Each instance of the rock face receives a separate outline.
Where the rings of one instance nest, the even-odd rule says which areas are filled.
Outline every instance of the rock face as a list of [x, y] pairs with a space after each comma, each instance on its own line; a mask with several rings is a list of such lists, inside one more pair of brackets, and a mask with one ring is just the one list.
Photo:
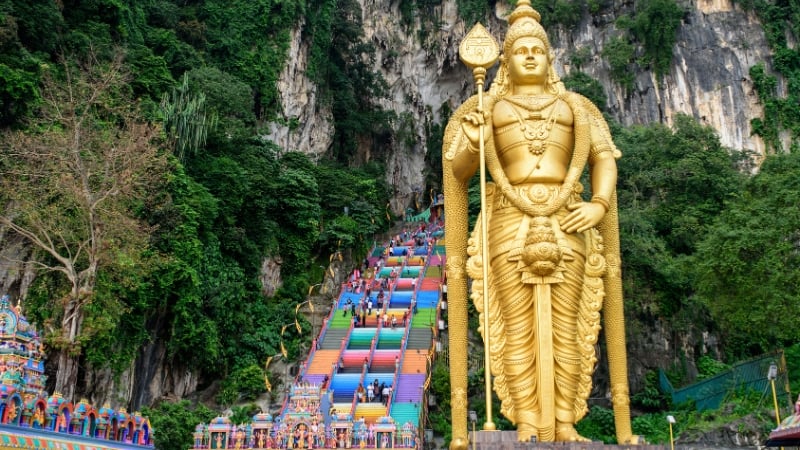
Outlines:
[[[750, 118], [762, 116], [763, 111], [748, 75], [749, 67], [760, 61], [769, 61], [769, 50], [762, 28], [753, 15], [735, 8], [729, 0], [698, 0], [685, 5], [687, 12], [678, 31], [670, 73], [658, 84], [654, 76], [644, 73], [637, 76], [635, 91], [626, 97], [618, 88], [607, 89], [610, 110], [617, 120], [626, 125], [656, 122], [671, 124], [674, 116], [679, 113], [687, 114], [718, 131], [722, 145], [735, 149], [746, 149], [761, 154], [765, 153], [762, 139], [751, 135]], [[609, 81], [601, 69], [591, 74], [601, 80], [605, 86], [610, 86]], [[591, 35], [582, 37], [588, 45], [593, 42]], [[593, 31], [602, 34], [602, 29]]]
[[[617, 0], [609, 10], [595, 17], [585, 17], [575, 29], [549, 29], [557, 70], [562, 76], [570, 73], [569, 56], [579, 49], [588, 54], [588, 61], [581, 69], [603, 85], [608, 100], [607, 111], [623, 125], [658, 123], [671, 124], [677, 113], [687, 114], [716, 129], [723, 146], [765, 153], [762, 139], [751, 135], [750, 118], [762, 116], [762, 111], [748, 76], [749, 68], [757, 62], [770, 60], [768, 46], [761, 26], [753, 14], [742, 11], [729, 0], [693, 0], [680, 4], [686, 13], [679, 27], [670, 72], [659, 80], [651, 72], [641, 72], [636, 77], [634, 87], [628, 92], [611, 80], [608, 64], [600, 56], [605, 44], [619, 33], [614, 27], [615, 18], [632, 11], [633, 3]], [[455, 0], [444, 0], [434, 10], [436, 28], [427, 33], [405, 29], [401, 23], [398, 2], [361, 0], [364, 35], [376, 48], [376, 65], [390, 86], [390, 100], [383, 105], [405, 119], [403, 126], [411, 125], [415, 139], [410, 147], [405, 140], [395, 140], [388, 152], [387, 181], [397, 189], [392, 208], [399, 214], [411, 202], [414, 191], [424, 189], [424, 164], [427, 145], [425, 124], [447, 120], [442, 115], [443, 105], [453, 109], [475, 91], [471, 74], [458, 60], [457, 47], [471, 25], [459, 19]], [[285, 142], [293, 148], [313, 156], [321, 156], [329, 143], [324, 134], [331, 130], [330, 113], [315, 106], [314, 88], [303, 75], [307, 48], [299, 44], [293, 46], [280, 84], [286, 116], [301, 119], [293, 126], [273, 126], [273, 136], [281, 146]], [[494, 14], [485, 25], [500, 41], [506, 27], [505, 17], [511, 8], [504, 2], [496, 2]], [[361, 154], [369, 154], [368, 149], [362, 149]]]

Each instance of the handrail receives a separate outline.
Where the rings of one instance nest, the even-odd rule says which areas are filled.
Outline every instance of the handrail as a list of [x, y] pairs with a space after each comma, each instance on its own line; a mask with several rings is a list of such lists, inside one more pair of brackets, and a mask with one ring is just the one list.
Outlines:
[[340, 292], [338, 296], [333, 298], [331, 307], [327, 315], [323, 318], [318, 335], [312, 339], [312, 345], [310, 353], [302, 370], [298, 375], [305, 376], [307, 370], [316, 354], [316, 352], [321, 344], [329, 327], [329, 324], [337, 308], [338, 303], [344, 290], [343, 285], [340, 289]]
[[354, 324], [352, 320], [351, 320], [348, 327], [346, 335], [344, 336], [340, 345], [339, 352], [339, 360], [341, 361], [343, 357], [343, 353], [346, 348], [351, 336], [354, 329]]
[[379, 337], [379, 331], [378, 327], [376, 327], [375, 332], [372, 339], [370, 347], [370, 350], [368, 354], [368, 362], [370, 367], [372, 366], [374, 358], [374, 355], [377, 348], [377, 344]]
[[[359, 379], [359, 383], [354, 392], [354, 398], [353, 403], [351, 406], [351, 415], [355, 421], [356, 416], [355, 415], [357, 406], [359, 405], [358, 398], [358, 386], [364, 387], [364, 381], [366, 377], [368, 364], [364, 363], [362, 369], [361, 375]], [[366, 392], [364, 394], [366, 397]]]

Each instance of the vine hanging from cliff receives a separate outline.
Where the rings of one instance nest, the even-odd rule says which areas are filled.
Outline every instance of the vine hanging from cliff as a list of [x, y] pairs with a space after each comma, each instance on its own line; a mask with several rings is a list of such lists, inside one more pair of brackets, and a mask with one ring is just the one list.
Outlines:
[[[752, 119], [753, 133], [762, 137], [769, 150], [777, 152], [798, 150], [798, 140], [800, 136], [800, 49], [788, 43], [788, 37], [792, 35], [795, 41], [800, 34], [800, 5], [796, 2], [791, 2], [764, 0], [740, 0], [739, 3], [747, 10], [754, 11], [761, 19], [767, 39], [773, 51], [772, 69], [784, 77], [786, 83], [783, 94], [778, 91], [778, 78], [769, 73], [763, 61], [750, 68], [750, 74], [759, 97], [764, 107], [764, 117]], [[788, 149], [784, 149], [779, 137], [782, 131], [789, 131], [791, 141]]]
[[388, 138], [392, 113], [383, 109], [377, 102], [387, 96], [388, 87], [382, 75], [376, 70], [374, 46], [364, 39], [361, 8], [357, 0], [328, 0], [318, 5], [317, 14], [311, 15], [305, 33], [311, 44], [311, 55], [309, 65], [309, 76], [319, 85], [323, 100], [330, 103], [335, 131], [330, 156], [339, 162], [348, 163], [355, 160], [359, 146], [364, 139], [372, 140], [375, 146]]

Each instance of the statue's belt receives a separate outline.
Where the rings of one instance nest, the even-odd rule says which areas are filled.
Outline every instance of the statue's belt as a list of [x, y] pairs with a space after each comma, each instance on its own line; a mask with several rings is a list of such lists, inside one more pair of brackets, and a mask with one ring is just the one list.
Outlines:
[[[523, 201], [527, 201], [538, 207], [547, 207], [556, 202], [563, 187], [563, 183], [527, 183], [523, 184], [512, 185], [511, 187]], [[498, 195], [493, 205], [495, 210], [511, 207], [516, 207], [509, 198], [504, 195]], [[580, 196], [574, 191], [568, 202], [580, 201]]]

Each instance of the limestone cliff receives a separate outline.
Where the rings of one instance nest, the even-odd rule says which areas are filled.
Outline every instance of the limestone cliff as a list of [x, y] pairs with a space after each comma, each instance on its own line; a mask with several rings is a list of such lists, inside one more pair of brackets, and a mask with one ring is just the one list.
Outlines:
[[[590, 56], [581, 69], [603, 85], [608, 101], [607, 109], [616, 120], [626, 125], [656, 122], [670, 124], [677, 113], [688, 114], [717, 130], [723, 145], [735, 149], [747, 149], [763, 155], [764, 145], [760, 138], [751, 135], [750, 119], [763, 114], [748, 76], [749, 67], [760, 61], [770, 62], [769, 50], [761, 25], [752, 13], [744, 12], [729, 0], [691, 0], [680, 5], [686, 11], [678, 31], [670, 72], [659, 80], [651, 71], [636, 74], [633, 90], [627, 91], [612, 81], [608, 64], [600, 55], [605, 44], [620, 32], [613, 27], [616, 18], [632, 9], [632, 3], [617, 0], [610, 9], [594, 17], [585, 16], [578, 26], [569, 30], [558, 28], [549, 30], [557, 60], [556, 69], [562, 76], [570, 73], [569, 56], [580, 49]], [[400, 213], [413, 198], [413, 190], [424, 188], [423, 168], [427, 144], [424, 129], [426, 122], [443, 122], [442, 106], [456, 107], [475, 90], [471, 75], [458, 59], [456, 48], [470, 26], [459, 18], [455, 0], [445, 0], [434, 11], [437, 28], [427, 33], [406, 29], [401, 23], [398, 2], [360, 0], [365, 37], [376, 45], [376, 69], [382, 73], [391, 88], [391, 98], [383, 106], [410, 120], [416, 140], [410, 148], [405, 140], [395, 139], [388, 153], [387, 180], [397, 191], [393, 206]], [[287, 117], [300, 119], [296, 127], [274, 125], [270, 137], [278, 143], [315, 156], [322, 154], [330, 143], [330, 113], [315, 104], [314, 88], [303, 74], [307, 48], [298, 42], [293, 46], [280, 82], [284, 112]], [[499, 39], [503, 34], [509, 9], [506, 2], [497, 2], [493, 16], [484, 25]], [[369, 149], [362, 149], [361, 154], [369, 154]]]

